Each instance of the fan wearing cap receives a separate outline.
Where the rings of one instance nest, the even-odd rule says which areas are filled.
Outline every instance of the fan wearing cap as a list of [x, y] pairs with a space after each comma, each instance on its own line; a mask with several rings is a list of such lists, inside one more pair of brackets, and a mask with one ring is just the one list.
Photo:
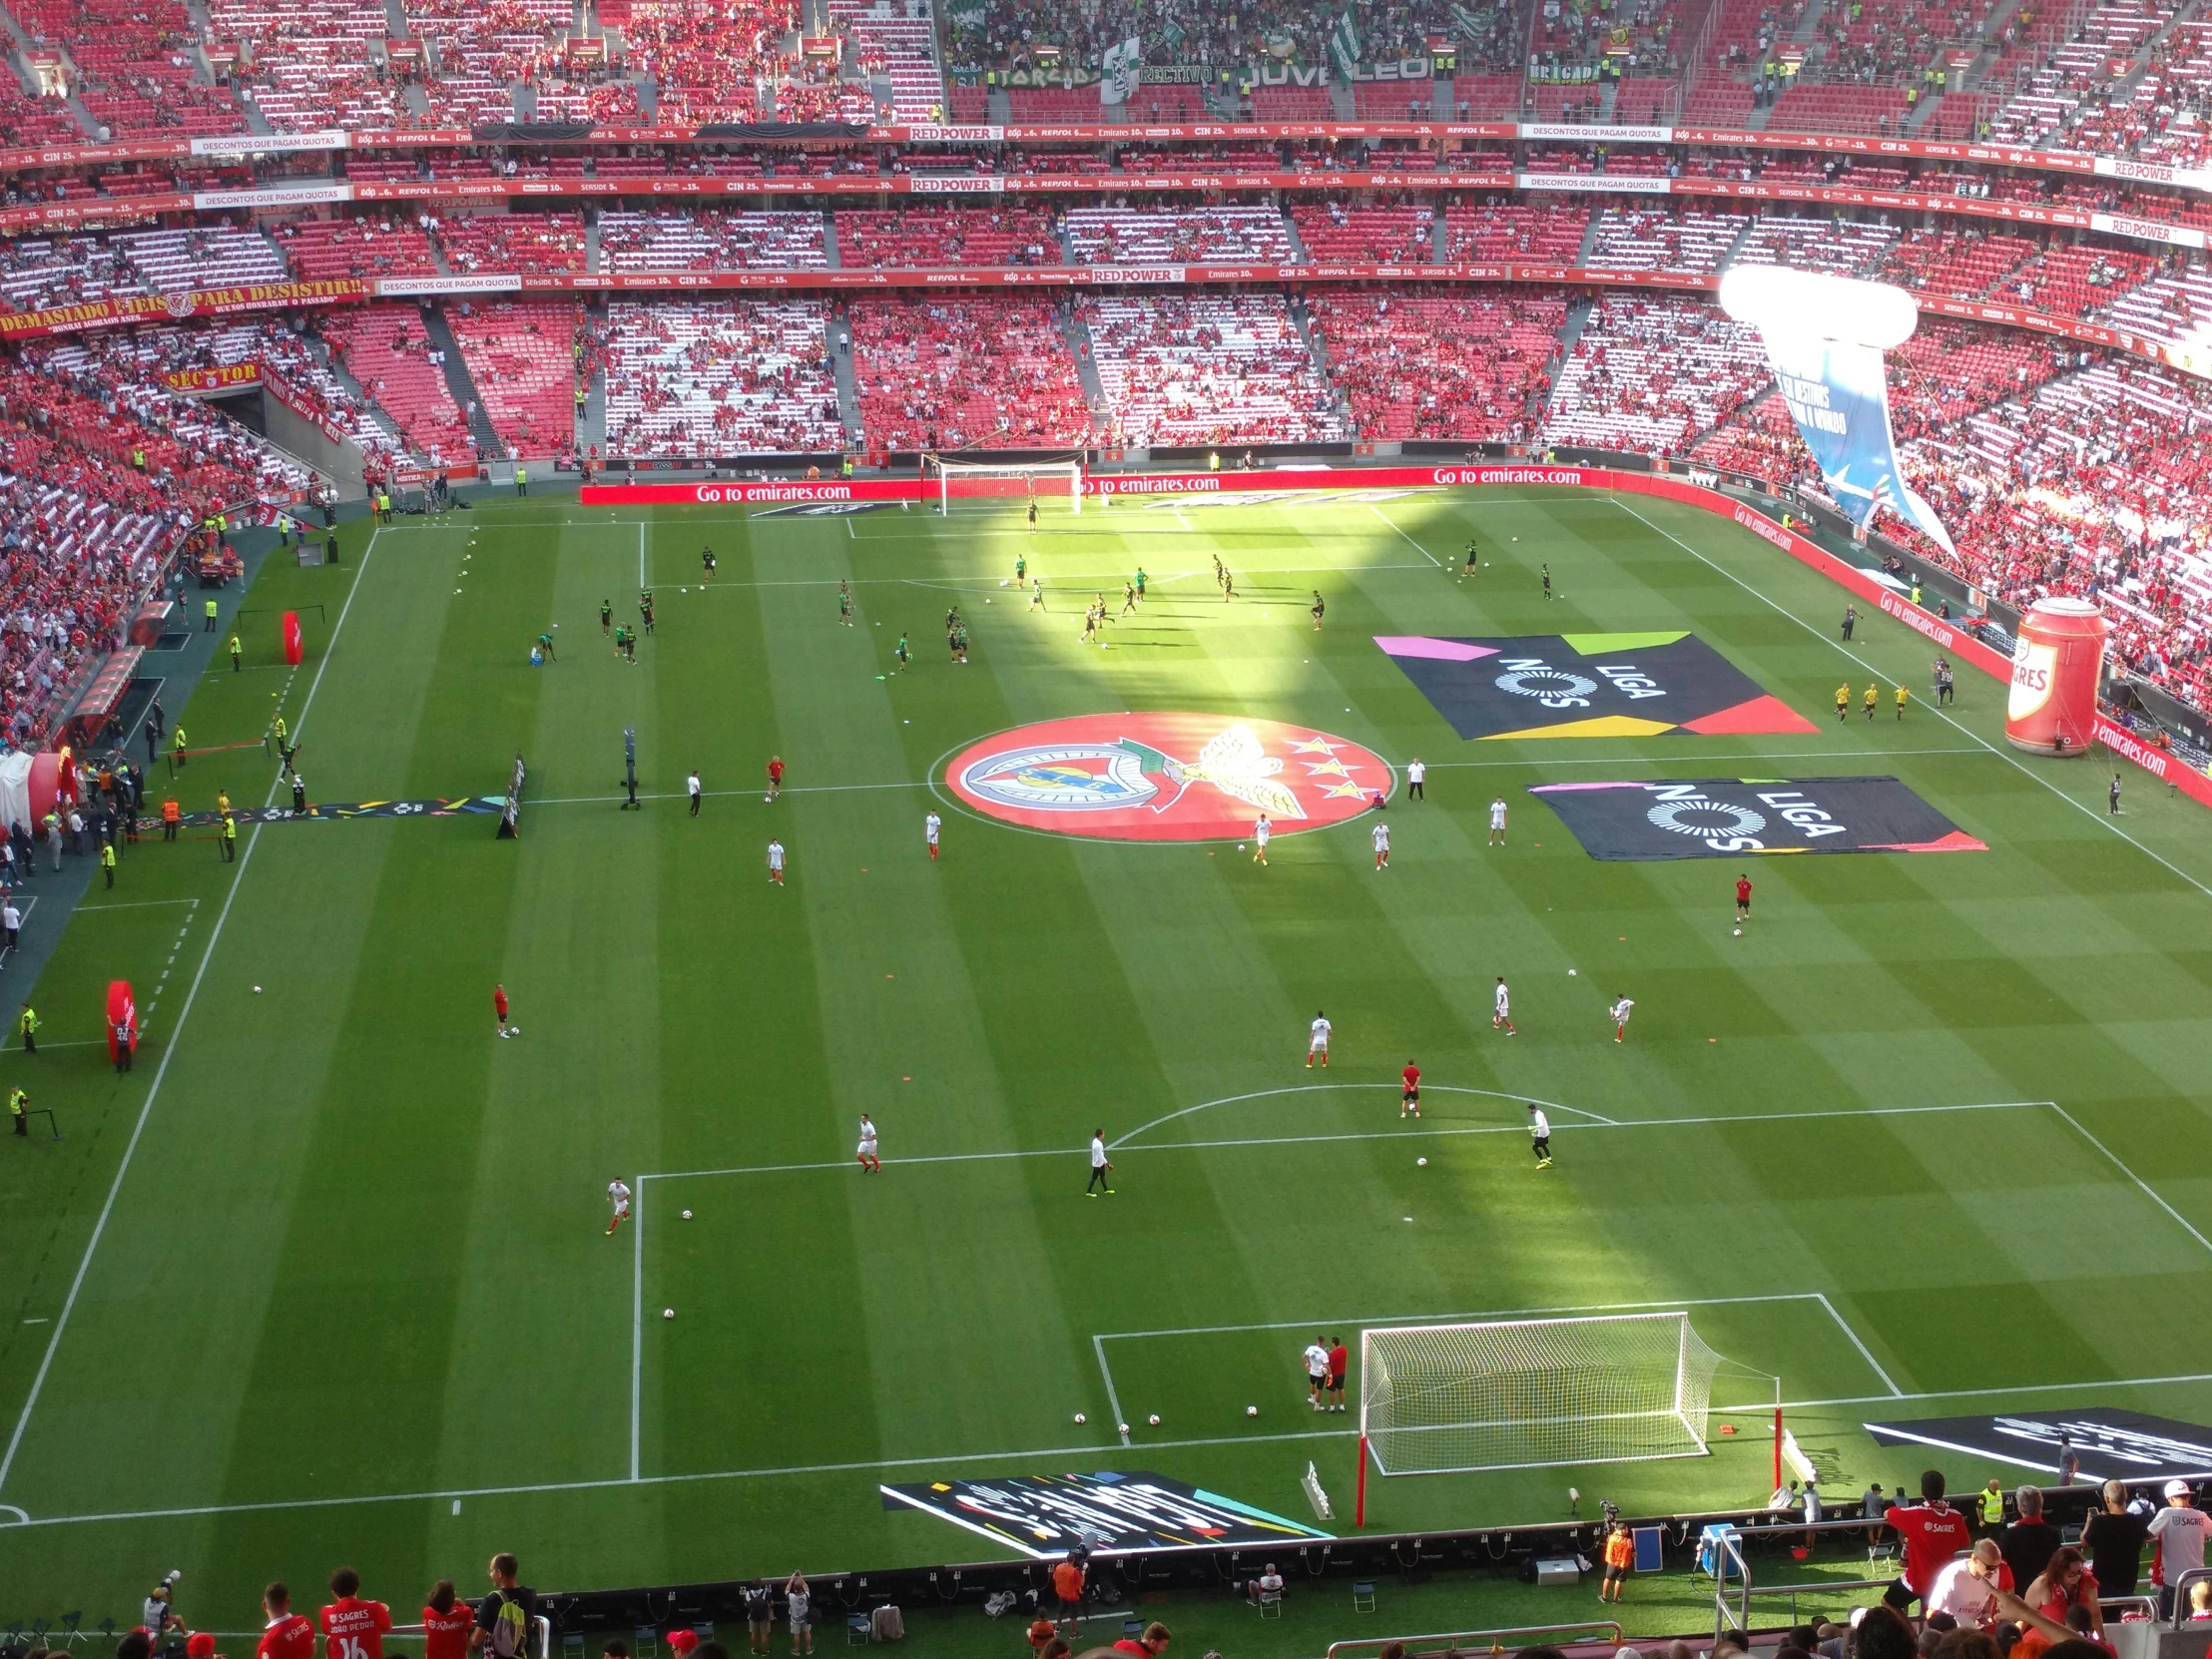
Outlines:
[[2151, 1581], [2158, 1590], [2161, 1619], [2172, 1617], [2174, 1586], [2186, 1572], [2204, 1567], [2207, 1515], [2193, 1506], [2191, 1486], [2183, 1479], [2168, 1480], [2162, 1491], [2168, 1505], [2152, 1516], [2147, 1529], [2154, 1545]]
[[701, 1638], [695, 1629], [684, 1627], [671, 1632], [668, 1639], [668, 1644], [672, 1652], [684, 1659], [695, 1652], [701, 1646]]
[[216, 1636], [210, 1632], [195, 1632], [187, 1640], [186, 1651], [189, 1659], [218, 1659]]

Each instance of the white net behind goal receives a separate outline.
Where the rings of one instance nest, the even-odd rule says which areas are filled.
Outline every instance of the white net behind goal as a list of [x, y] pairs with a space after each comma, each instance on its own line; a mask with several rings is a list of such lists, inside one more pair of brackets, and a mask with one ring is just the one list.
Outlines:
[[1712, 1382], [1720, 1358], [1692, 1330], [1685, 1312], [1375, 1329], [1362, 1332], [1361, 1432], [1378, 1470], [1384, 1475], [1445, 1472], [1703, 1455]]
[[1076, 461], [997, 465], [958, 462], [930, 456], [927, 463], [939, 513], [950, 513], [974, 506], [1000, 507], [1030, 501], [1042, 508], [1081, 512], [1083, 467]]

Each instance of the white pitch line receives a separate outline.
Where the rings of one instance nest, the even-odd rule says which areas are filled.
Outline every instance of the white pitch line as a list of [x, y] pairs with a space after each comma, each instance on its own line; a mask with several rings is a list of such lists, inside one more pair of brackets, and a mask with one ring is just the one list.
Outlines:
[[1697, 1307], [1824, 1301], [1819, 1292], [1763, 1294], [1713, 1298], [1679, 1298], [1665, 1300], [1497, 1309], [1445, 1314], [1423, 1313], [1394, 1316], [1361, 1316], [1107, 1333], [1099, 1334], [1093, 1341], [1146, 1340], [1292, 1330], [1334, 1326], [1465, 1323], [1484, 1321], [1522, 1320], [1545, 1315], [1567, 1316], [1599, 1313], [1656, 1310], [1685, 1310]]
[[1825, 1294], [1815, 1293], [1817, 1299], [1894, 1397], [1904, 1393], [1851, 1326], [1836, 1309]]
[[2145, 1181], [2061, 1106], [2053, 1102], [2052, 1109], [2072, 1127], [2079, 1136], [2110, 1162], [2135, 1186], [2207, 1251], [2212, 1253], [2212, 1241], [2190, 1223]]
[[1436, 568], [1443, 568], [1442, 562], [1438, 560], [1421, 544], [1401, 528], [1378, 507], [1368, 502], [1368, 510], [1399, 536], [1413, 546]]
[[1126, 1417], [1123, 1413], [1103, 1345], [1103, 1338], [1094, 1334], [1093, 1341], [1094, 1349], [1102, 1375], [1119, 1439], [1125, 1448], [1132, 1443]]
[[[1111, 1448], [1094, 1442], [1085, 1444], [720, 1470], [649, 1476], [635, 1482], [621, 1476], [466, 1488], [239, 1502], [31, 1517], [15, 1505], [0, 1504], [0, 1511], [24, 1517], [6, 1525], [36, 1528], [198, 1518], [215, 1516], [597, 1491], [636, 1486], [674, 1486], [753, 1479], [793, 1478], [910, 1467], [941, 1468], [979, 1463], [1036, 1462], [1095, 1456]], [[1885, 1394], [1783, 1400], [1785, 1411], [1875, 1404], [2076, 1393], [2084, 1391], [2212, 1383], [2212, 1372], [2142, 1378], [2110, 1379]], [[1144, 1441], [1145, 1452], [1356, 1437], [1357, 1427], [1350, 1423], [1341, 1427]], [[1712, 1412], [1736, 1415], [1771, 1412], [1776, 1404], [1772, 1399], [1747, 1404], [1709, 1407]]]
[[77, 908], [77, 913], [137, 908], [188, 905], [197, 907], [200, 901], [197, 897], [156, 900], [80, 904]]
[[1845, 756], [1833, 751], [1744, 754], [1729, 752], [1674, 758], [1671, 747], [1667, 753], [1617, 758], [1557, 758], [1427, 763], [1427, 771], [1564, 766], [1709, 766], [1719, 763], [1808, 759], [1828, 761], [1903, 758], [1926, 756], [1986, 756], [1990, 751], [1981, 746], [1912, 749], [1901, 751], [1854, 751]]
[[[1344, 1089], [1386, 1089], [1397, 1085], [1379, 1082], [1317, 1083], [1309, 1085], [1297, 1085], [1252, 1092], [1201, 1103], [1171, 1112], [1122, 1135], [1109, 1144], [1111, 1150], [1124, 1148], [1140, 1136], [1159, 1126], [1213, 1107], [1290, 1094], [1315, 1093]], [[1571, 1112], [1600, 1125], [1617, 1126], [1616, 1120], [1566, 1104], [1527, 1095], [1473, 1088], [1435, 1084], [1431, 1092], [1475, 1095], [1528, 1102], [1560, 1111]]]
[[630, 1480], [634, 1482], [641, 1478], [642, 1351], [644, 1316], [643, 1289], [643, 1218], [647, 1177], [641, 1174], [635, 1191], [633, 1207], [633, 1309], [630, 1431]]
[[639, 537], [639, 585], [642, 590], [648, 586], [647, 576], [646, 521], [638, 521]]
[[[1956, 720], [1937, 705], [1933, 710], [1936, 717], [2079, 812], [2097, 822], [2207, 897], [2212, 897], [2212, 887], [2192, 876], [2121, 829], [2107, 814], [2097, 812]], [[1799, 616], [1624, 502], [1617, 502], [1621, 509], [1776, 611], [1880, 678], [1886, 678], [1865, 658], [1829, 636], [1828, 632]]]
[[[264, 825], [257, 822], [236, 871], [152, 1083], [117, 1168], [0, 1464], [0, 1487], [5, 1484], [92, 1263], [175, 1055], [185, 1026], [258, 843]], [[296, 731], [302, 734], [316, 694], [381, 531], [372, 532], [302, 708]], [[276, 799], [277, 785], [273, 780], [264, 807]]]

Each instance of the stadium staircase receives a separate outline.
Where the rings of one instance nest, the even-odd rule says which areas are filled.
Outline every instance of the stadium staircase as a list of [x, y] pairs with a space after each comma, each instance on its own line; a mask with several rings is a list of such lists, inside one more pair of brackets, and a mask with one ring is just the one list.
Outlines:
[[847, 435], [847, 447], [856, 450], [861, 446], [863, 426], [852, 359], [852, 338], [848, 319], [832, 315], [828, 325], [826, 344], [837, 395], [840, 420]]
[[584, 270], [586, 274], [595, 275], [602, 271], [601, 240], [601, 225], [599, 213], [596, 207], [586, 206], [586, 238]]
[[824, 250], [827, 269], [833, 270], [843, 269], [837, 241], [835, 216], [826, 211], [822, 214], [825, 230]]
[[[1330, 389], [1335, 407], [1344, 419], [1347, 430], [1357, 433], [1357, 424], [1349, 398], [1336, 384], [1332, 374], [1326, 344], [1313, 328], [1312, 318], [1303, 293], [1293, 291], [1287, 298], [1289, 313], [1314, 362], [1322, 383]], [[1390, 452], [1397, 452], [1394, 443]]]
[[368, 417], [385, 433], [393, 447], [405, 453], [412, 453], [413, 449], [393, 417], [372, 399], [358, 380], [321, 340], [313, 339], [310, 347], [328, 373], [366, 412]]
[[1602, 211], [1592, 211], [1583, 239], [1578, 249], [1575, 261], [1576, 267], [1587, 268], [1594, 255], [1599, 236], [1601, 223], [1604, 217]]
[[1287, 207], [1279, 205], [1279, 213], [1292, 249], [1293, 263], [1304, 264], [1312, 263], [1312, 256], [1301, 239], [1294, 220]]
[[[601, 363], [593, 368], [586, 386], [586, 401], [576, 417], [575, 442], [581, 455], [597, 445], [604, 455], [606, 424], [607, 389], [606, 368]], [[596, 332], [604, 333], [604, 312], [591, 323]]]
[[1079, 381], [1093, 413], [1103, 421], [1110, 407], [1095, 361], [1095, 347], [1078, 307], [1071, 304], [1061, 310], [1063, 331], [1076, 362]]
[[430, 305], [422, 313], [427, 335], [444, 356], [444, 375], [448, 390], [457, 405], [467, 414], [469, 429], [479, 456], [487, 460], [505, 457], [507, 448], [482, 408], [480, 395], [449, 323], [442, 305]]
[[1446, 213], [1440, 210], [1433, 215], [1431, 260], [1439, 266], [1448, 262], [1449, 244]]
[[991, 87], [987, 93], [988, 123], [1001, 126], [1014, 124], [1009, 91], [1003, 87]]
[[[1567, 363], [1571, 360], [1578, 340], [1596, 310], [1596, 300], [1583, 300], [1571, 306], [1558, 333], [1559, 346], [1557, 359], [1560, 371], [1553, 374], [1547, 385], [1541, 410], [1531, 425], [1534, 432], [1540, 434], [1549, 422], [1553, 399]], [[1586, 260], [1589, 246], [1586, 240], [1583, 255]], [[1593, 215], [1593, 236], [1596, 216]]]

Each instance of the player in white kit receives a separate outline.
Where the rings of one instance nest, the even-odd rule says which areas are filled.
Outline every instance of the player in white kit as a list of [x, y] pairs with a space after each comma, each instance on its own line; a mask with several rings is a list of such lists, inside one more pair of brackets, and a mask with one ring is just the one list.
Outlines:
[[607, 1191], [613, 1210], [612, 1218], [606, 1230], [607, 1236], [612, 1236], [622, 1221], [630, 1215], [631, 1189], [618, 1178], [609, 1184]]
[[859, 1120], [859, 1136], [857, 1148], [857, 1160], [863, 1172], [880, 1173], [880, 1165], [877, 1153], [878, 1140], [876, 1128], [867, 1114], [861, 1113]]
[[1312, 1022], [1309, 1052], [1307, 1063], [1309, 1068], [1313, 1067], [1317, 1054], [1324, 1069], [1329, 1065], [1329, 1046], [1332, 1027], [1331, 1023], [1321, 1011], [1317, 1010], [1316, 1019]]
[[1507, 984], [1501, 975], [1496, 978], [1494, 996], [1493, 1029], [1502, 1029], [1509, 1035], [1518, 1035], [1509, 1017], [1509, 996]]
[[1272, 829], [1271, 822], [1263, 812], [1256, 822], [1253, 832], [1255, 848], [1254, 861], [1264, 866], [1268, 864], [1267, 851], [1268, 843]]
[[926, 815], [924, 825], [928, 855], [932, 861], [937, 861], [939, 853], [939, 837], [941, 827], [941, 818], [932, 811]]
[[1489, 845], [1502, 845], [1506, 843], [1506, 802], [1501, 798], [1496, 798], [1491, 804], [1489, 811]]
[[1531, 1102], [1527, 1108], [1530, 1115], [1530, 1126], [1532, 1138], [1532, 1148], [1538, 1169], [1548, 1168], [1552, 1161], [1549, 1148], [1550, 1128], [1546, 1114]]
[[1380, 870], [1387, 867], [1389, 850], [1389, 827], [1385, 821], [1378, 821], [1373, 829], [1372, 837], [1376, 858], [1376, 868]]
[[1425, 764], [1416, 758], [1408, 761], [1406, 768], [1407, 786], [1407, 796], [1409, 800], [1424, 800]]
[[772, 882], [780, 886], [784, 884], [785, 862], [785, 850], [780, 840], [772, 839], [768, 847], [768, 861], [769, 877]]
[[1618, 997], [1609, 1012], [1616, 1026], [1615, 1042], [1623, 1042], [1625, 1038], [1625, 1027], [1634, 1005], [1632, 1000], [1623, 995]]

